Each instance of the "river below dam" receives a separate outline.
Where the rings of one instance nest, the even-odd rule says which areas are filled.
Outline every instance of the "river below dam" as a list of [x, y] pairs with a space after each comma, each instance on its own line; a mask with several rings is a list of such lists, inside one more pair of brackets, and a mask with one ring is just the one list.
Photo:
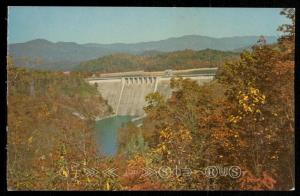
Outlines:
[[122, 126], [131, 121], [134, 117], [132, 116], [115, 116], [111, 117], [96, 121], [95, 130], [96, 128], [96, 141], [98, 149], [98, 152], [102, 154], [107, 156], [111, 156], [115, 155], [118, 149], [118, 131]]

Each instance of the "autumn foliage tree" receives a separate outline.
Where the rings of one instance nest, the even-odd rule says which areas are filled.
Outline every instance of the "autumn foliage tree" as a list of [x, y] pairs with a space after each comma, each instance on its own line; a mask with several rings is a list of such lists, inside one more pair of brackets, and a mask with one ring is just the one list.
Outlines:
[[[243, 171], [242, 177], [237, 180], [218, 178], [205, 180], [205, 177], [199, 175], [187, 183], [184, 188], [208, 189], [261, 190], [271, 189], [286, 190], [294, 187], [294, 93], [293, 89], [294, 67], [294, 9], [284, 9], [281, 13], [292, 20], [291, 24], [282, 25], [279, 29], [284, 32], [277, 45], [268, 45], [263, 37], [253, 46], [251, 51], [244, 51], [240, 56], [240, 60], [229, 62], [221, 67], [214, 84], [199, 86], [194, 82], [181, 79], [172, 79], [171, 84], [173, 91], [171, 98], [166, 100], [157, 93], [150, 94], [147, 98], [148, 105], [145, 109], [148, 115], [144, 124], [145, 135], [153, 148], [161, 152], [164, 158], [161, 163], [169, 164], [173, 162], [177, 163], [181, 161], [186, 165], [192, 168], [198, 168], [216, 164], [227, 165], [236, 165], [241, 167]], [[167, 142], [161, 138], [167, 138], [181, 133], [181, 130], [187, 130], [193, 141], [185, 147], [189, 140], [181, 141], [174, 138]], [[181, 188], [179, 181], [169, 185], [170, 188]], [[182, 146], [187, 149], [184, 155], [178, 155]], [[218, 89], [219, 86], [219, 96], [213, 93], [211, 89]], [[186, 159], [189, 155], [192, 159]]]
[[[294, 75], [294, 20], [293, 9], [283, 9], [282, 14], [293, 20], [291, 25], [283, 25], [279, 29], [286, 33], [279, 40], [278, 47], [266, 45], [262, 38], [252, 49], [252, 52], [245, 52], [241, 54], [241, 60], [236, 63], [231, 63], [225, 64], [221, 71], [219, 78], [221, 83], [227, 86], [226, 93], [227, 101], [229, 105], [224, 111], [224, 115], [228, 117], [228, 127], [238, 132], [238, 136], [241, 140], [239, 146], [240, 151], [237, 158], [247, 173], [251, 173], [254, 178], [260, 179], [269, 178], [270, 184], [264, 184], [264, 180], [258, 181], [252, 185], [250, 189], [289, 189], [294, 186], [294, 109], [293, 81]], [[249, 189], [246, 182], [241, 179], [242, 188]]]
[[40, 72], [14, 67], [13, 62], [9, 58], [8, 65], [8, 164], [7, 170], [8, 172], [8, 188], [14, 190], [45, 190], [49, 189], [62, 190], [87, 189], [86, 184], [91, 180], [82, 174], [82, 168], [75, 174], [72, 168], [72, 163], [77, 163], [84, 164], [91, 167], [96, 165], [95, 155], [96, 151], [92, 123], [94, 117], [108, 114], [108, 107], [104, 101], [94, 88], [85, 83], [82, 78], [65, 75], [62, 73]]

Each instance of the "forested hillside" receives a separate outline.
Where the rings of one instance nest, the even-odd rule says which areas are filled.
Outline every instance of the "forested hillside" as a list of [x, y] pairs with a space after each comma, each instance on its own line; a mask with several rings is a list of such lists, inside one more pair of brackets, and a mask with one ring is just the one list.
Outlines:
[[8, 166], [7, 170], [8, 178], [8, 188], [16, 190], [20, 189], [59, 189], [68, 183], [59, 175], [64, 175], [66, 171], [66, 164], [78, 160], [82, 161], [95, 157], [96, 151], [95, 143], [93, 139], [93, 124], [95, 117], [101, 117], [110, 114], [110, 108], [102, 98], [95, 88], [86, 83], [80, 75], [66, 75], [60, 72], [41, 72], [20, 68], [14, 68], [10, 59], [8, 63], [8, 142]]
[[168, 69], [183, 69], [198, 68], [217, 67], [226, 61], [231, 60], [235, 60], [239, 57], [239, 53], [218, 51], [216, 50], [207, 49], [200, 51], [186, 50], [167, 53], [147, 53], [143, 55], [139, 55], [117, 54], [105, 56], [94, 60], [83, 62], [75, 69], [79, 71], [86, 71], [109, 72], [113, 72], [134, 71], [138, 70], [151, 71], [160, 71]]

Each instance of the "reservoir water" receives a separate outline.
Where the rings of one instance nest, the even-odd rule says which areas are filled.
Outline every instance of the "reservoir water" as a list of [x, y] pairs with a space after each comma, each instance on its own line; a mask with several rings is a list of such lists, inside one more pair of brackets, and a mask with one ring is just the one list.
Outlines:
[[132, 118], [135, 118], [132, 116], [116, 116], [108, 118], [97, 121], [95, 126], [96, 130], [96, 140], [99, 152], [105, 155], [109, 155], [112, 156], [117, 152], [118, 148], [118, 129], [122, 127], [125, 124], [131, 121]]

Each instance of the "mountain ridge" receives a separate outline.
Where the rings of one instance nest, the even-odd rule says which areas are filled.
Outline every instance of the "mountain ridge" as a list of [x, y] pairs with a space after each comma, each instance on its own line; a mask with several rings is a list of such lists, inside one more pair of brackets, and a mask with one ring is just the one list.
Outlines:
[[[224, 39], [244, 38], [258, 38], [262, 35], [253, 35], [239, 36], [235, 36], [217, 37], [213, 37], [200, 35], [193, 34], [189, 35], [185, 35], [176, 37], [171, 37], [164, 39], [150, 41], [146, 41], [127, 43], [123, 42], [103, 43], [90, 42], [86, 43], [79, 43], [72, 41], [51, 41], [44, 38], [39, 38], [23, 42], [11, 43], [8, 45], [23, 44], [35, 42], [40, 42], [56, 44], [65, 43], [74, 43], [74, 44], [83, 46], [86, 45], [101, 45], [105, 46], [110, 45], [127, 45], [142, 44], [154, 42], [158, 42], [175, 39], [188, 38], [197, 38], [201, 37], [204, 38], [217, 40]], [[270, 38], [273, 39], [278, 39], [278, 37], [276, 36], [263, 36], [268, 39]]]
[[[60, 43], [58, 42], [66, 43], [70, 42], [71, 43], [77, 43], [78, 45], [97, 44], [105, 45], [120, 44], [135, 44], [139, 43], [156, 42], [171, 39], [176, 38], [195, 37], [199, 37], [217, 39], [236, 38], [259, 37], [264, 35], [239, 35], [231, 36], [219, 37], [215, 37], [203, 35], [193, 34], [188, 34], [190, 35], [185, 35], [172, 37], [164, 38], [165, 39], [153, 40], [144, 41], [134, 42], [121, 42], [103, 43], [92, 42], [84, 43], [79, 43], [72, 41], [51, 41], [45, 38], [38, 38], [22, 42], [19, 42], [9, 43], [9, 45], [13, 44], [17, 44], [26, 43], [33, 41], [45, 41], [53, 43]], [[273, 37], [277, 39], [278, 37], [279, 36], [271, 35], [267, 35], [263, 37]]]
[[[250, 47], [256, 43], [260, 36], [248, 36], [216, 38], [198, 35], [187, 35], [179, 37], [172, 37], [167, 39], [155, 41], [132, 43], [123, 43], [103, 44], [95, 43], [79, 44], [75, 42], [54, 42], [44, 39], [37, 39], [22, 43], [8, 44], [8, 55], [12, 56], [15, 61], [16, 66], [26, 66], [22, 60], [25, 57], [29, 59], [43, 59], [34, 66], [38, 69], [51, 69], [51, 63], [56, 64], [55, 69], [59, 69], [64, 70], [64, 62], [68, 65], [68, 69], [72, 69], [73, 65], [77, 65], [81, 62], [117, 53], [125, 53], [133, 55], [139, 55], [148, 51], [171, 52], [189, 49], [198, 51], [199, 50], [210, 49], [224, 51], [236, 51], [237, 49]], [[267, 43], [274, 43], [277, 41], [277, 37], [273, 36], [266, 36]]]

